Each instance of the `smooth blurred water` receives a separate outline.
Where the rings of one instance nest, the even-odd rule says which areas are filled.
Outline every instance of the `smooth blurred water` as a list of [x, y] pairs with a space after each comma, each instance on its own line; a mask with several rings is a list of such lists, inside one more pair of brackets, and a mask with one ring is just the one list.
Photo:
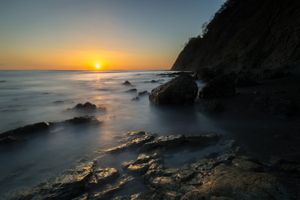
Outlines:
[[[63, 171], [77, 164], [80, 159], [87, 158], [92, 158], [97, 150], [109, 147], [115, 144], [118, 138], [128, 131], [137, 130], [143, 130], [160, 134], [198, 134], [209, 131], [223, 132], [206, 117], [190, 106], [178, 107], [156, 107], [150, 104], [147, 96], [140, 97], [140, 101], [131, 101], [138, 94], [125, 92], [133, 87], [139, 91], [149, 91], [170, 79], [170, 77], [158, 75], [165, 72], [159, 71], [111, 72], [71, 71], [0, 71], [0, 132], [41, 121], [58, 122], [84, 114], [81, 113], [67, 111], [78, 103], [89, 101], [95, 104], [106, 108], [106, 112], [95, 113], [96, 117], [103, 122], [99, 127], [68, 127], [62, 126], [54, 130], [49, 134], [42, 134], [26, 142], [7, 147], [0, 147], [0, 193], [7, 192], [25, 187], [30, 187], [48, 178], [56, 176]], [[134, 86], [125, 86], [121, 84], [128, 79]], [[159, 80], [152, 84], [151, 80]]]
[[[247, 114], [235, 116], [224, 113], [219, 115], [208, 115], [200, 112], [197, 104], [193, 106], [172, 106], [164, 107], [151, 105], [147, 95], [140, 98], [139, 102], [131, 100], [138, 94], [125, 92], [130, 89], [135, 88], [140, 92], [145, 90], [149, 91], [172, 78], [165, 76], [161, 76], [161, 73], [172, 73], [163, 71], [103, 72], [81, 71], [0, 71], [0, 133], [22, 126], [42, 121], [57, 122], [83, 115], [83, 113], [67, 111], [78, 103], [90, 102], [106, 108], [106, 112], [98, 112], [93, 114], [102, 122], [100, 126], [71, 126], [61, 125], [51, 129], [50, 133], [40, 133], [26, 141], [9, 146], [0, 146], [0, 199], [5, 199], [6, 195], [14, 194], [16, 190], [32, 187], [48, 179], [55, 178], [64, 171], [78, 165], [79, 162], [91, 160], [98, 156], [99, 150], [114, 146], [127, 131], [142, 130], [162, 135], [177, 134], [201, 134], [212, 132], [229, 136], [238, 141], [239, 145], [245, 145], [259, 156], [270, 156], [283, 153], [277, 141], [272, 143], [272, 137], [278, 133], [286, 131], [287, 127], [297, 129], [299, 125], [298, 121], [287, 121], [280, 119], [272, 119], [268, 116], [260, 115], [251, 118]], [[213, 147], [202, 152], [181, 151], [167, 159], [170, 166], [176, 166], [208, 152], [212, 152], [217, 149]], [[100, 166], [105, 167], [118, 166], [123, 160], [134, 159], [136, 155], [125, 152], [117, 156], [109, 156], [100, 160]], [[122, 84], [126, 80], [130, 81], [134, 86], [126, 86]], [[204, 85], [198, 82], [199, 89]], [[153, 84], [151, 80], [159, 81]]]

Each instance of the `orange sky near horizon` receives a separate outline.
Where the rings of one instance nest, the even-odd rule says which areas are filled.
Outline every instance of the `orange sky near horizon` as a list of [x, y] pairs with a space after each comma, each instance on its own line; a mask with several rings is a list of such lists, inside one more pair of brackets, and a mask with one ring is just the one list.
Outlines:
[[210, 19], [213, 14], [217, 11], [224, 2], [223, 0], [174, 0], [170, 1], [152, 0], [116, 0], [112, 1], [78, 0], [53, 0], [49, 1], [33, 0], [20, 1], [6, 0], [1, 0], [0, 13], [0, 70], [95, 70], [97, 62], [101, 66], [101, 70], [166, 70], [171, 68], [181, 50], [190, 37], [200, 34], [202, 24]]
[[[148, 70], [165, 70], [170, 69], [171, 65], [175, 58], [174, 56], [163, 56], [159, 57], [156, 55], [136, 53], [124, 52], [101, 50], [71, 50], [73, 51], [51, 52], [46, 51], [42, 52], [35, 52], [29, 51], [17, 57], [17, 61], [11, 63], [11, 60], [16, 60], [16, 57], [14, 55], [10, 57], [9, 56], [3, 57], [5, 56], [0, 55], [0, 59], [3, 64], [0, 69], [5, 70], [20, 70], [20, 68], [23, 70], [141, 70], [139, 69]], [[95, 68], [97, 64], [100, 64], [100, 69]], [[8, 64], [5, 64], [6, 59]]]

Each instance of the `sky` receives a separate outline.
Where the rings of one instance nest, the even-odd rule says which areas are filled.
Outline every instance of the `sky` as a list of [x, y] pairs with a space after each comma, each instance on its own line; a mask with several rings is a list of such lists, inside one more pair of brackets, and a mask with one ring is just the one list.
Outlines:
[[189, 38], [200, 34], [202, 24], [210, 20], [225, 0], [0, 0], [0, 69], [15, 69], [26, 70], [31, 69], [44, 70], [83, 70], [99, 68], [107, 70], [146, 70], [169, 69], [175, 61], [177, 56]]

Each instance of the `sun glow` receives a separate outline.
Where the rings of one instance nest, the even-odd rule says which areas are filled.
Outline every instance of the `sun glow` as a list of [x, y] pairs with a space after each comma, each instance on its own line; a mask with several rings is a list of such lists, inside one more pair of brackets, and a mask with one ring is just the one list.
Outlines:
[[100, 63], [96, 63], [95, 65], [95, 69], [98, 70], [100, 70], [102, 66], [101, 65]]

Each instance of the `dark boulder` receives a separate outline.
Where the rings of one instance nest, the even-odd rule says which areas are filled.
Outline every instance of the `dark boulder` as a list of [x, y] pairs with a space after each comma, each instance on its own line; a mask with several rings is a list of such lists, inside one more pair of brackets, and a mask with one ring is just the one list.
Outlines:
[[203, 88], [200, 93], [200, 98], [207, 99], [224, 97], [228, 97], [233, 96], [236, 94], [235, 79], [233, 76], [229, 75], [222, 75], [213, 79], [206, 84]]
[[149, 98], [152, 103], [160, 105], [175, 104], [184, 104], [193, 103], [196, 97], [198, 92], [198, 88], [197, 85], [191, 76], [187, 75], [182, 75], [178, 77], [177, 77], [166, 83], [152, 90], [150, 95]]
[[73, 110], [84, 111], [90, 111], [88, 112], [92, 111], [96, 111], [97, 110], [97, 106], [96, 105], [89, 102], [87, 102], [83, 104], [80, 103], [76, 105], [73, 109]]
[[132, 84], [127, 80], [122, 83], [122, 84], [126, 86], [132, 86]]

